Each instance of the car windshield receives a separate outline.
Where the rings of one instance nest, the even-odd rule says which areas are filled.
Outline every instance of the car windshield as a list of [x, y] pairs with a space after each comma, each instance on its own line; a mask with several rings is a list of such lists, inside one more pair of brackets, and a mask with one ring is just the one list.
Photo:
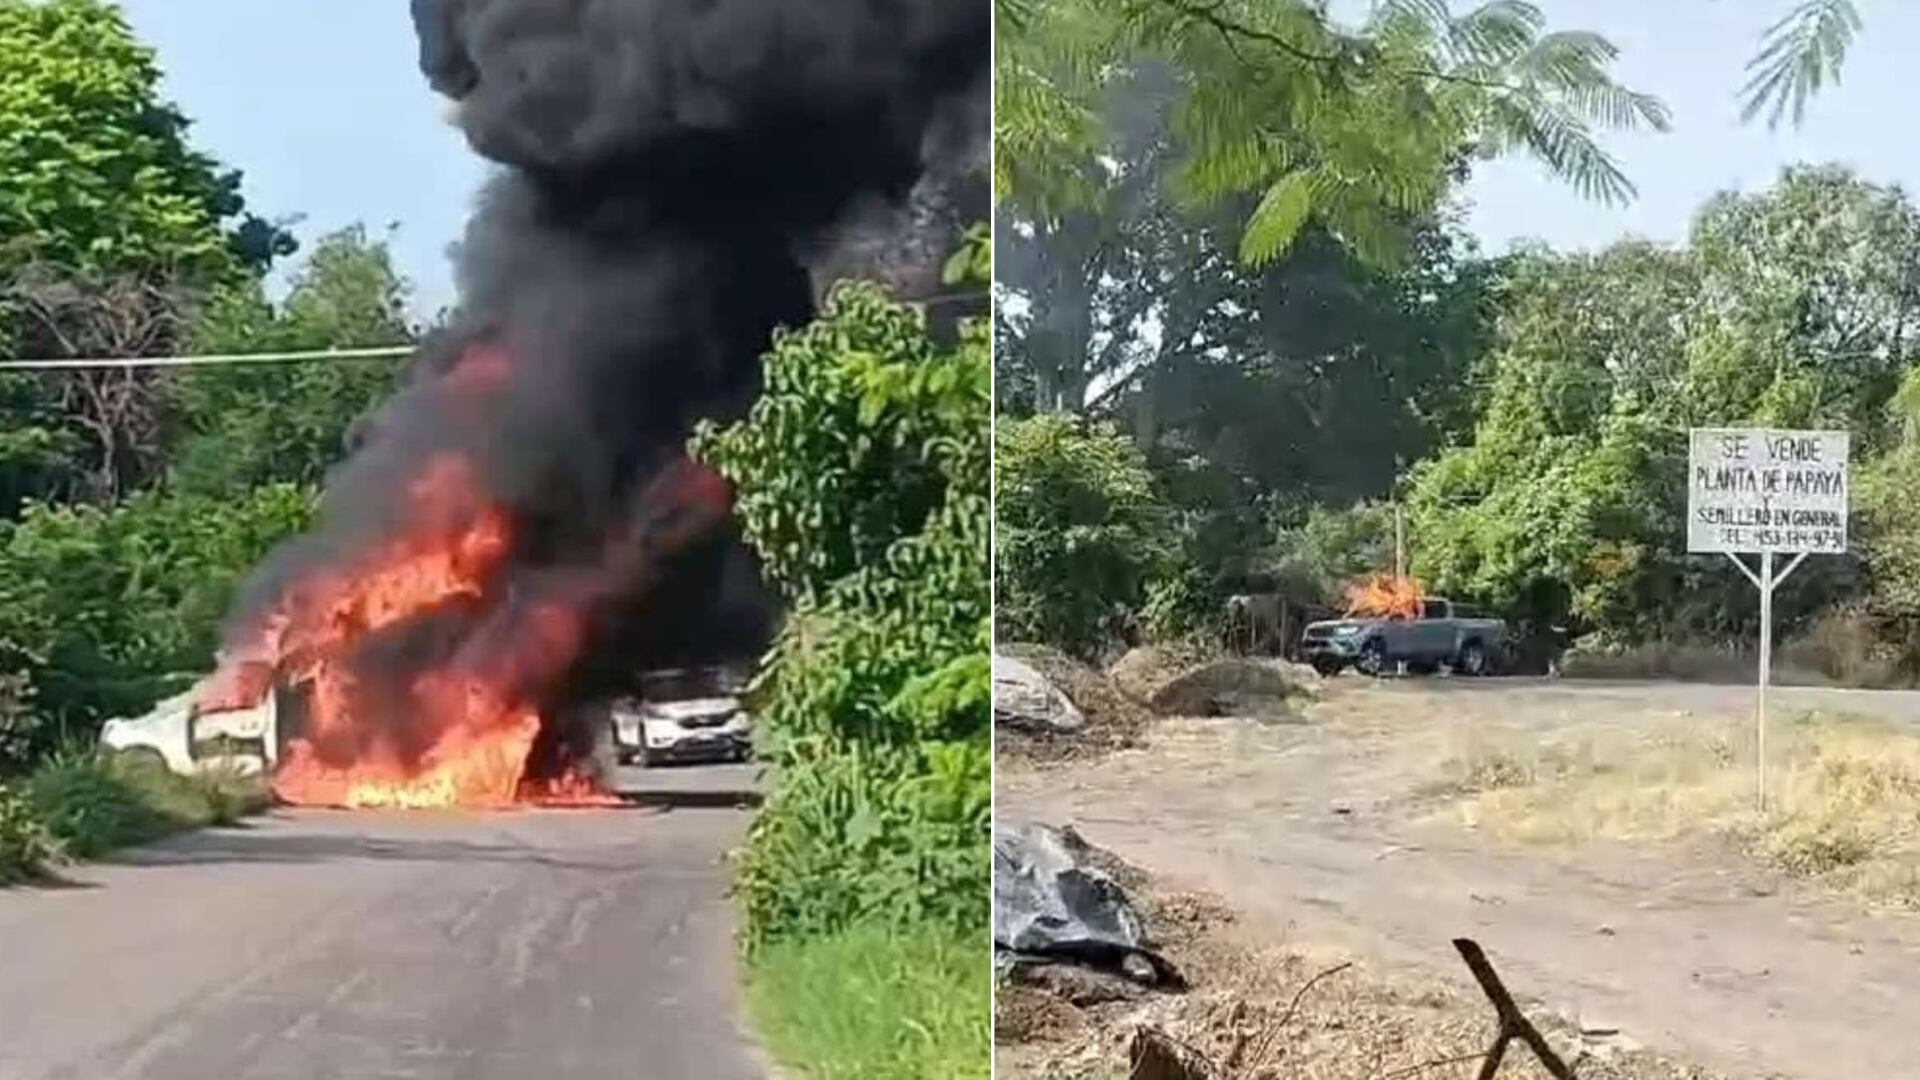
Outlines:
[[641, 696], [649, 700], [658, 701], [686, 700], [721, 695], [724, 691], [717, 671], [710, 669], [689, 669], [652, 672], [641, 677]]

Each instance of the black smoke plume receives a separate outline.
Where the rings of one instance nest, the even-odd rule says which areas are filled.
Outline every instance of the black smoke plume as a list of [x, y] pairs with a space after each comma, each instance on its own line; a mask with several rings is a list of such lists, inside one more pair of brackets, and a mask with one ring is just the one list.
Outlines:
[[[330, 477], [318, 529], [275, 552], [244, 591], [228, 635], [229, 656], [257, 650], [260, 628], [303, 574], [351, 561], [415, 522], [417, 495], [409, 486], [433, 458], [453, 450], [474, 466], [487, 497], [508, 509], [517, 527], [504, 579], [480, 602], [392, 629], [360, 653], [363, 681], [403, 685], [426, 666], [498, 663], [497, 651], [525, 634], [524, 613], [549, 597], [577, 599], [590, 614], [589, 646], [560, 670], [529, 672], [524, 692], [548, 706], [601, 691], [643, 667], [749, 654], [765, 643], [775, 611], [744, 548], [726, 525], [706, 529], [698, 543], [659, 544], [660, 483], [698, 419], [737, 417], [757, 392], [758, 360], [775, 327], [808, 320], [825, 277], [887, 265], [890, 250], [956, 227], [958, 203], [982, 201], [991, 10], [988, 0], [411, 0], [423, 71], [475, 151], [506, 168], [485, 189], [456, 257], [460, 301], [452, 324], [421, 352], [407, 386], [356, 431], [348, 460]], [[459, 389], [471, 363], [478, 389]], [[506, 357], [498, 371], [475, 358]], [[390, 723], [410, 723], [398, 705]]]

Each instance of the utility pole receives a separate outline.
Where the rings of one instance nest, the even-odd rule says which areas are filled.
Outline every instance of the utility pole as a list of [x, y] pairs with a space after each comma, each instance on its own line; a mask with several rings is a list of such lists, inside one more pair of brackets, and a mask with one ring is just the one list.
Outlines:
[[1404, 512], [1399, 499], [1400, 482], [1403, 475], [1404, 461], [1396, 454], [1393, 483], [1390, 489], [1393, 515], [1394, 541], [1394, 573], [1397, 581], [1405, 581], [1407, 577]]
[[1395, 569], [1396, 580], [1406, 580], [1406, 570], [1404, 516], [1403, 509], [1396, 499], [1393, 505], [1394, 521]]

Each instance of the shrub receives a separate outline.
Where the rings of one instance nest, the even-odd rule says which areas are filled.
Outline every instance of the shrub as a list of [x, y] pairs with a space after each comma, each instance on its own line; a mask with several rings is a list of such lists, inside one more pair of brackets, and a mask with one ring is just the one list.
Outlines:
[[[16, 522], [0, 526], [0, 670], [26, 674], [36, 695], [34, 707], [45, 722], [24, 729], [29, 752], [44, 753], [62, 738], [87, 739], [100, 719], [139, 712], [172, 689], [170, 677], [210, 666], [220, 623], [235, 583], [274, 543], [306, 526], [315, 505], [310, 489], [275, 485], [230, 499], [145, 492], [111, 508], [33, 506]], [[0, 733], [8, 730], [5, 699], [0, 699]]]
[[51, 863], [58, 861], [61, 855], [59, 844], [35, 814], [29, 802], [18, 793], [0, 785], [0, 885], [9, 885], [43, 875]]
[[1170, 523], [1145, 461], [1133, 443], [1108, 425], [1090, 424], [1057, 413], [999, 425], [995, 435], [995, 525], [993, 541], [998, 590], [995, 617], [1001, 639], [1043, 642], [1086, 657], [1117, 636], [1125, 619], [1145, 602], [1147, 585], [1171, 555]]
[[32, 681], [23, 673], [0, 673], [0, 777], [15, 772], [25, 767], [37, 742], [36, 733], [40, 725], [38, 715], [33, 709]]
[[758, 678], [761, 754], [773, 769], [774, 787], [752, 827], [737, 879], [750, 944], [835, 931], [860, 922], [937, 923], [964, 929], [984, 929], [990, 858], [988, 491], [989, 361], [984, 327], [967, 326], [956, 349], [941, 350], [928, 340], [922, 315], [865, 285], [839, 287], [816, 324], [778, 337], [767, 359], [763, 394], [745, 421], [723, 429], [707, 427], [695, 437], [695, 451], [736, 484], [740, 519], [770, 578], [795, 605]]

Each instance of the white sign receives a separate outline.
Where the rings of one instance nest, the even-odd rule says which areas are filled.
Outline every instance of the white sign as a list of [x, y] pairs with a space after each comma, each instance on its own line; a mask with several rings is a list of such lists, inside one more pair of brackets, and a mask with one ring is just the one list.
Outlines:
[[1848, 432], [1753, 429], [1693, 429], [1690, 433], [1688, 497], [1688, 551], [1694, 552], [1757, 553], [1840, 553], [1846, 551], [1849, 504], [1849, 436]]

